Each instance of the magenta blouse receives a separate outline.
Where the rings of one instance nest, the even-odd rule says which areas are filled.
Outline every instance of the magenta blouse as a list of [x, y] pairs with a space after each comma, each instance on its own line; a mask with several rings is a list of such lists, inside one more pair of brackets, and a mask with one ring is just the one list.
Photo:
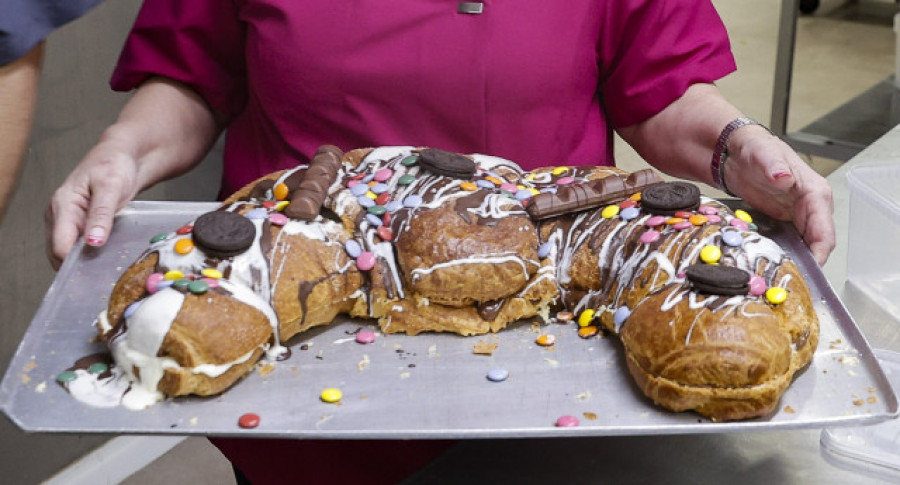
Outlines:
[[187, 84], [202, 96], [212, 108], [230, 120], [224, 154], [223, 194], [227, 194], [262, 175], [306, 161], [321, 144], [334, 144], [343, 149], [385, 145], [423, 145], [466, 153], [484, 153], [512, 159], [526, 168], [563, 164], [613, 164], [612, 130], [648, 119], [680, 96], [693, 83], [715, 81], [736, 69], [725, 28], [709, 0], [484, 0], [482, 14], [458, 13], [458, 2], [442, 0], [365, 0], [347, 1], [275, 0], [147, 0], [139, 13], [111, 80], [114, 90], [132, 90], [150, 76], [161, 75]]

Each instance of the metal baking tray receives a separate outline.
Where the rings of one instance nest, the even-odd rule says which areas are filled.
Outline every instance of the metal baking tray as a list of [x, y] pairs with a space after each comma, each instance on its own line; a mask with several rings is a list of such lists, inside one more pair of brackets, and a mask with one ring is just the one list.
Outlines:
[[[109, 243], [102, 250], [78, 245], [58, 273], [10, 365], [0, 387], [0, 407], [23, 430], [37, 432], [95, 432], [99, 433], [237, 435], [308, 438], [394, 439], [540, 437], [711, 433], [838, 426], [880, 422], [898, 416], [897, 398], [870, 347], [791, 225], [757, 218], [761, 231], [781, 244], [790, 252], [809, 282], [821, 326], [820, 345], [810, 366], [798, 375], [772, 416], [737, 422], [716, 423], [690, 412], [674, 413], [657, 407], [639, 392], [625, 369], [621, 345], [614, 337], [582, 339], [571, 325], [520, 323], [494, 335], [464, 337], [448, 334], [380, 335], [374, 344], [357, 344], [351, 334], [361, 328], [377, 329], [372, 322], [348, 319], [296, 336], [289, 344], [291, 358], [257, 370], [220, 396], [172, 398], [140, 412], [121, 407], [97, 408], [78, 402], [54, 381], [56, 375], [82, 357], [106, 350], [94, 340], [93, 320], [102, 309], [117, 278], [147, 246], [150, 236], [173, 229], [218, 206], [210, 203], [135, 202], [119, 213]], [[344, 397], [338, 404], [324, 403], [319, 396], [324, 388], [340, 388]], [[239, 428], [238, 419], [247, 412], [261, 416], [257, 428]], [[510, 378], [500, 383], [485, 379], [489, 369], [507, 369]], [[554, 334], [557, 344], [545, 349], [534, 342], [540, 332]], [[566, 414], [579, 418], [580, 427], [555, 427], [555, 421]], [[492, 355], [476, 355], [472, 349], [481, 342], [498, 344]]]

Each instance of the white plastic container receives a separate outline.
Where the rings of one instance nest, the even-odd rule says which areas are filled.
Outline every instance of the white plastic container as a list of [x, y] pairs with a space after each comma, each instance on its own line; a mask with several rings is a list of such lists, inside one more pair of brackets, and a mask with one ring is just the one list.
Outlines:
[[859, 165], [850, 169], [847, 175], [847, 182], [851, 192], [847, 276], [848, 282], [860, 290], [875, 303], [891, 314], [900, 316], [900, 159], [895, 163], [887, 163]]
[[[855, 471], [895, 483], [900, 483], [900, 420], [895, 419], [873, 425], [841, 428], [831, 428], [823, 430], [820, 439], [820, 450], [827, 462], [839, 467]], [[879, 361], [894, 389], [900, 389], [900, 353], [884, 350], [876, 350], [875, 354]]]

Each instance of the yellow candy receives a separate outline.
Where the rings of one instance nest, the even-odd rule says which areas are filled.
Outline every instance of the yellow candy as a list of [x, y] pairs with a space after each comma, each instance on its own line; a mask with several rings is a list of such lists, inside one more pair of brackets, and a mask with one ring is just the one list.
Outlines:
[[665, 222], [666, 225], [674, 225], [679, 223], [684, 222], [684, 219], [679, 217], [669, 217]]
[[532, 181], [536, 179], [536, 174], [529, 172], [525, 177], [526, 180]]
[[570, 167], [561, 166], [563, 167], [557, 167], [552, 170], [552, 174], [557, 176], [562, 174], [568, 172], [569, 168]]
[[164, 279], [167, 280], [178, 280], [183, 278], [183, 274], [181, 271], [177, 270], [170, 270], [164, 274]]
[[477, 185], [471, 182], [466, 181], [461, 183], [460, 186], [461, 189], [467, 191], [474, 191], [478, 189]]
[[578, 321], [579, 326], [584, 327], [589, 325], [593, 319], [595, 311], [591, 309], [587, 309], [582, 312], [579, 316]]
[[739, 209], [734, 211], [734, 213], [737, 218], [746, 223], [750, 224], [753, 220], [749, 213], [743, 210]]
[[700, 259], [706, 263], [711, 264], [717, 264], [723, 254], [720, 248], [716, 246], [709, 245], [702, 248], [700, 254]]
[[492, 176], [488, 176], [484, 178], [484, 179], [495, 184], [496, 185], [500, 185], [504, 182], [503, 181], [496, 177]]
[[280, 201], [274, 205], [274, 210], [279, 211], [283, 211], [290, 203], [291, 202], [284, 200], [285, 201]]
[[369, 198], [373, 200], [374, 200], [378, 197], [375, 193], [371, 191], [367, 191], [364, 195]]
[[342, 397], [342, 393], [339, 389], [333, 388], [327, 388], [322, 391], [320, 397], [322, 401], [330, 403], [335, 403], [340, 401]]
[[174, 251], [179, 254], [185, 255], [191, 252], [194, 248], [194, 244], [192, 240], [187, 238], [184, 238], [177, 240], [174, 246]]
[[541, 192], [538, 190], [534, 188], [528, 188], [529, 191], [534, 195], [539, 195]]
[[553, 335], [543, 334], [536, 339], [536, 344], [543, 346], [551, 346], [555, 344], [555, 338]]
[[205, 277], [213, 279], [219, 279], [223, 277], [223, 274], [215, 268], [206, 268], [201, 271], [201, 274]]
[[780, 304], [787, 300], [787, 293], [785, 289], [780, 287], [770, 287], [765, 293], [766, 299], [771, 303], [776, 304]]
[[273, 189], [273, 194], [275, 199], [280, 201], [286, 199], [289, 194], [289, 190], [285, 183], [278, 183]]
[[618, 205], [610, 205], [602, 209], [601, 216], [606, 219], [610, 219], [614, 217], [619, 213], [620, 209]]

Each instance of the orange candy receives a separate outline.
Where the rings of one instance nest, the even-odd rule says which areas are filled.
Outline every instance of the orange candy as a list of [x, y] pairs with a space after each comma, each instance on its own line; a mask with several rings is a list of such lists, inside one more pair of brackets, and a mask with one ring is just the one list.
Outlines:
[[683, 219], [679, 217], [669, 217], [665, 222], [665, 224], [670, 225], [674, 225], [685, 221]]
[[278, 183], [273, 189], [273, 194], [275, 199], [279, 201], [287, 199], [289, 192], [287, 185], [283, 183]]
[[706, 216], [697, 214], [690, 217], [689, 220], [693, 225], [698, 226], [702, 225], [708, 222], [708, 218]]
[[578, 329], [578, 333], [579, 337], [584, 338], [589, 338], [594, 336], [599, 333], [599, 327], [592, 325], [582, 327]]
[[466, 181], [468, 182], [462, 182], [459, 187], [463, 190], [468, 191], [476, 191], [478, 188], [476, 184]]
[[174, 246], [174, 251], [179, 254], [185, 255], [191, 252], [194, 248], [194, 244], [191, 239], [186, 238], [182, 238], [177, 241]]
[[555, 344], [555, 336], [547, 334], [541, 334], [536, 340], [536, 344], [543, 346], [551, 346]]

